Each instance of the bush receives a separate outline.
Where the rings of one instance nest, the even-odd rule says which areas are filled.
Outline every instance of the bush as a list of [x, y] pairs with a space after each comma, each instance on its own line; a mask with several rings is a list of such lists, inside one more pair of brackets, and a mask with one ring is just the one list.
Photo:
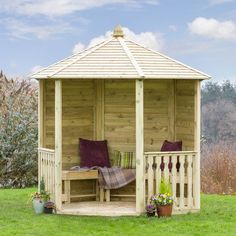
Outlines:
[[201, 188], [204, 193], [232, 194], [236, 192], [236, 149], [235, 145], [231, 144], [222, 143], [218, 143], [210, 146], [203, 147], [202, 159], [201, 168]]
[[29, 81], [17, 79], [7, 79], [1, 72], [0, 77], [0, 187], [22, 187], [29, 186], [37, 182], [37, 88]]

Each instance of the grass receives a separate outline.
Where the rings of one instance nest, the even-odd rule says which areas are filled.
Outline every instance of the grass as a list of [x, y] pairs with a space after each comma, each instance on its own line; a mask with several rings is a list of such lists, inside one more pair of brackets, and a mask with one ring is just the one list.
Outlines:
[[140, 217], [89, 217], [58, 215], [38, 215], [34, 214], [29, 197], [30, 193], [36, 190], [35, 189], [22, 189], [21, 190], [7, 189], [0, 190], [0, 236], [11, 235], [34, 235], [38, 236], [45, 235], [67, 236], [80, 235], [78, 236], [87, 235], [166, 235], [236, 235], [236, 196], [202, 195], [201, 200], [202, 201], [201, 212], [196, 214], [178, 215], [168, 219], [148, 218], [144, 216]]

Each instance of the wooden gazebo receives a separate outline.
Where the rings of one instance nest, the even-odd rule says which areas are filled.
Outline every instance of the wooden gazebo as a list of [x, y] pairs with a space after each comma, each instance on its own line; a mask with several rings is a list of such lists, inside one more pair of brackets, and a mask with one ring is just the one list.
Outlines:
[[[104, 215], [136, 215], [144, 212], [145, 205], [149, 197], [158, 192], [158, 185], [161, 178], [168, 179], [171, 184], [175, 199], [174, 212], [179, 213], [193, 212], [200, 210], [200, 82], [211, 77], [199, 71], [124, 37], [121, 27], [117, 26], [111, 38], [82, 52], [73, 55], [35, 73], [31, 76], [39, 81], [39, 181], [43, 176], [47, 188], [55, 202], [58, 212], [67, 214]], [[78, 137], [94, 140], [108, 140], [110, 158], [114, 160], [113, 152], [118, 149], [121, 153], [133, 153], [136, 159], [136, 181], [120, 189], [105, 192], [106, 202], [103, 202], [104, 193], [97, 185], [97, 171], [89, 172], [83, 176], [77, 173], [71, 173], [70, 168], [80, 163], [78, 148]], [[169, 152], [160, 152], [160, 148], [164, 140], [183, 140], [183, 151]], [[177, 159], [179, 159], [180, 167], [176, 168]], [[164, 169], [159, 168], [162, 161], [164, 165]], [[171, 161], [172, 169], [167, 167]]]

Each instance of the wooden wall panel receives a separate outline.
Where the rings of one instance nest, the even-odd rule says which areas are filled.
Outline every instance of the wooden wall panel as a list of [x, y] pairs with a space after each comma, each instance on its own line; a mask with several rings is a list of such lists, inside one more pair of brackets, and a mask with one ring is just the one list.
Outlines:
[[173, 114], [168, 108], [169, 104], [169, 100], [172, 99], [170, 92], [171, 84], [174, 81], [162, 80], [157, 81], [155, 80], [144, 81], [144, 128], [145, 144], [144, 151], [159, 151], [164, 140], [170, 138], [170, 121]]
[[[74, 165], [79, 165], [78, 138], [80, 137], [90, 139], [94, 139], [94, 107], [95, 85], [93, 80], [67, 80], [62, 82], [62, 100], [63, 104], [62, 113], [62, 129], [63, 143], [62, 150], [63, 154], [62, 167], [63, 169], [67, 169]], [[54, 114], [55, 110], [54, 101], [54, 81], [47, 81], [46, 88], [46, 146], [49, 148], [54, 148]]]
[[178, 140], [182, 140], [183, 142], [183, 150], [194, 150], [194, 97], [195, 93], [194, 88], [194, 80], [177, 80], [176, 83], [176, 135], [176, 139]]
[[104, 138], [108, 140], [110, 155], [114, 150], [127, 151], [135, 151], [135, 81], [130, 80], [126, 81], [122, 80], [105, 80], [104, 109], [105, 114], [104, 117]]

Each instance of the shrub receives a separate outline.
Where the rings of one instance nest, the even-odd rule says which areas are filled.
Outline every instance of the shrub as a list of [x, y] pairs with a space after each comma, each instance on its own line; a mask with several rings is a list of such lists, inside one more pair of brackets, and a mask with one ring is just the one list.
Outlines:
[[208, 193], [229, 194], [236, 193], [236, 171], [235, 173], [236, 165], [236, 148], [234, 144], [219, 143], [214, 145], [208, 146], [203, 148], [201, 168], [201, 188], [204, 193]]
[[0, 77], [0, 187], [22, 187], [29, 186], [36, 183], [37, 179], [37, 91], [36, 86], [29, 81], [18, 79], [7, 79], [1, 72]]

